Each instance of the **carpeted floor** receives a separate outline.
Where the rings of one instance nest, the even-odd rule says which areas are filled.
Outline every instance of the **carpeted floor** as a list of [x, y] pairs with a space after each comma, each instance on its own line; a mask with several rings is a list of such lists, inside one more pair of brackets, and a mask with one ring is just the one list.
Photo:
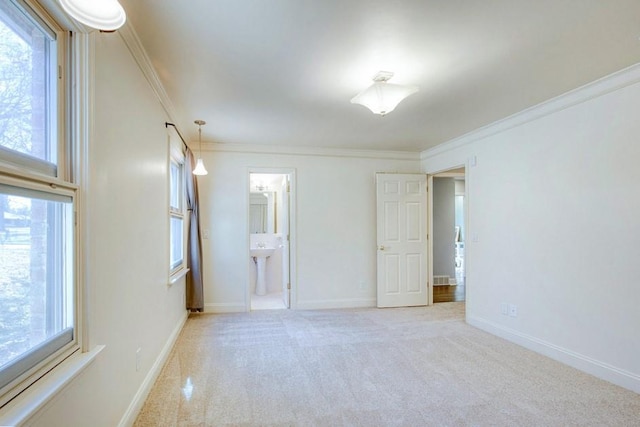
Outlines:
[[469, 326], [463, 322], [464, 303], [444, 303], [418, 308], [332, 310], [305, 311], [283, 310], [221, 315], [194, 315], [190, 317], [163, 371], [136, 421], [135, 426], [551, 426], [640, 426], [640, 395], [605, 382]]

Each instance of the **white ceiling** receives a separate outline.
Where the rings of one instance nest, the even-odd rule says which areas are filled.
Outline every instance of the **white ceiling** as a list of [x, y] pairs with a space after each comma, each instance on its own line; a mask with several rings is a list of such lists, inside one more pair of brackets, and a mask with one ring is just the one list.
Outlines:
[[[420, 151], [456, 137], [568, 91], [640, 61], [640, 0], [255, 0], [122, 0], [130, 21], [142, 41], [175, 108], [178, 127], [188, 140], [197, 141], [196, 118], [208, 121], [202, 130], [203, 142]], [[350, 99], [371, 83], [370, 78], [381, 69], [396, 73], [391, 82], [418, 85], [421, 91], [402, 102], [393, 112], [382, 118], [363, 107], [350, 103]]]

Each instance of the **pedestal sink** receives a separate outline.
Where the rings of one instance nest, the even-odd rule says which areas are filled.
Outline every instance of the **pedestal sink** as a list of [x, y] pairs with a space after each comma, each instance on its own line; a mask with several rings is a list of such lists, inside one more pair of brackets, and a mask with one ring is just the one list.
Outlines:
[[276, 248], [250, 248], [250, 253], [256, 264], [256, 286], [255, 291], [256, 295], [266, 295], [267, 291], [266, 282], [266, 261], [268, 257], [272, 255]]

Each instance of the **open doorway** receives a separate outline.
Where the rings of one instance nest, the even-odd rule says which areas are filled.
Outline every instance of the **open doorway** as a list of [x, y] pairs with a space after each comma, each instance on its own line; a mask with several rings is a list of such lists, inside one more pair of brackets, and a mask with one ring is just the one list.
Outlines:
[[463, 167], [432, 175], [432, 202], [431, 213], [432, 235], [432, 256], [433, 288], [433, 303], [465, 301], [466, 297], [465, 248], [466, 231], [465, 227], [466, 219], [466, 204], [465, 169]]
[[248, 302], [250, 310], [279, 309], [286, 309], [290, 307], [291, 277], [291, 234], [290, 227], [292, 214], [291, 203], [291, 194], [292, 172], [285, 173], [256, 171], [251, 170], [249, 174], [249, 210], [248, 214], [249, 246], [249, 277]]

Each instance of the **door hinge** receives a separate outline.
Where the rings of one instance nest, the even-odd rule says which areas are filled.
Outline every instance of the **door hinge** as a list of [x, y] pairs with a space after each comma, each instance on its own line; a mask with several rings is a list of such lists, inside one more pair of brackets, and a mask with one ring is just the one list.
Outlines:
[[62, 66], [60, 65], [58, 65], [58, 79], [62, 79]]
[[291, 284], [289, 283], [287, 283], [287, 289], [290, 290], [291, 288]]

